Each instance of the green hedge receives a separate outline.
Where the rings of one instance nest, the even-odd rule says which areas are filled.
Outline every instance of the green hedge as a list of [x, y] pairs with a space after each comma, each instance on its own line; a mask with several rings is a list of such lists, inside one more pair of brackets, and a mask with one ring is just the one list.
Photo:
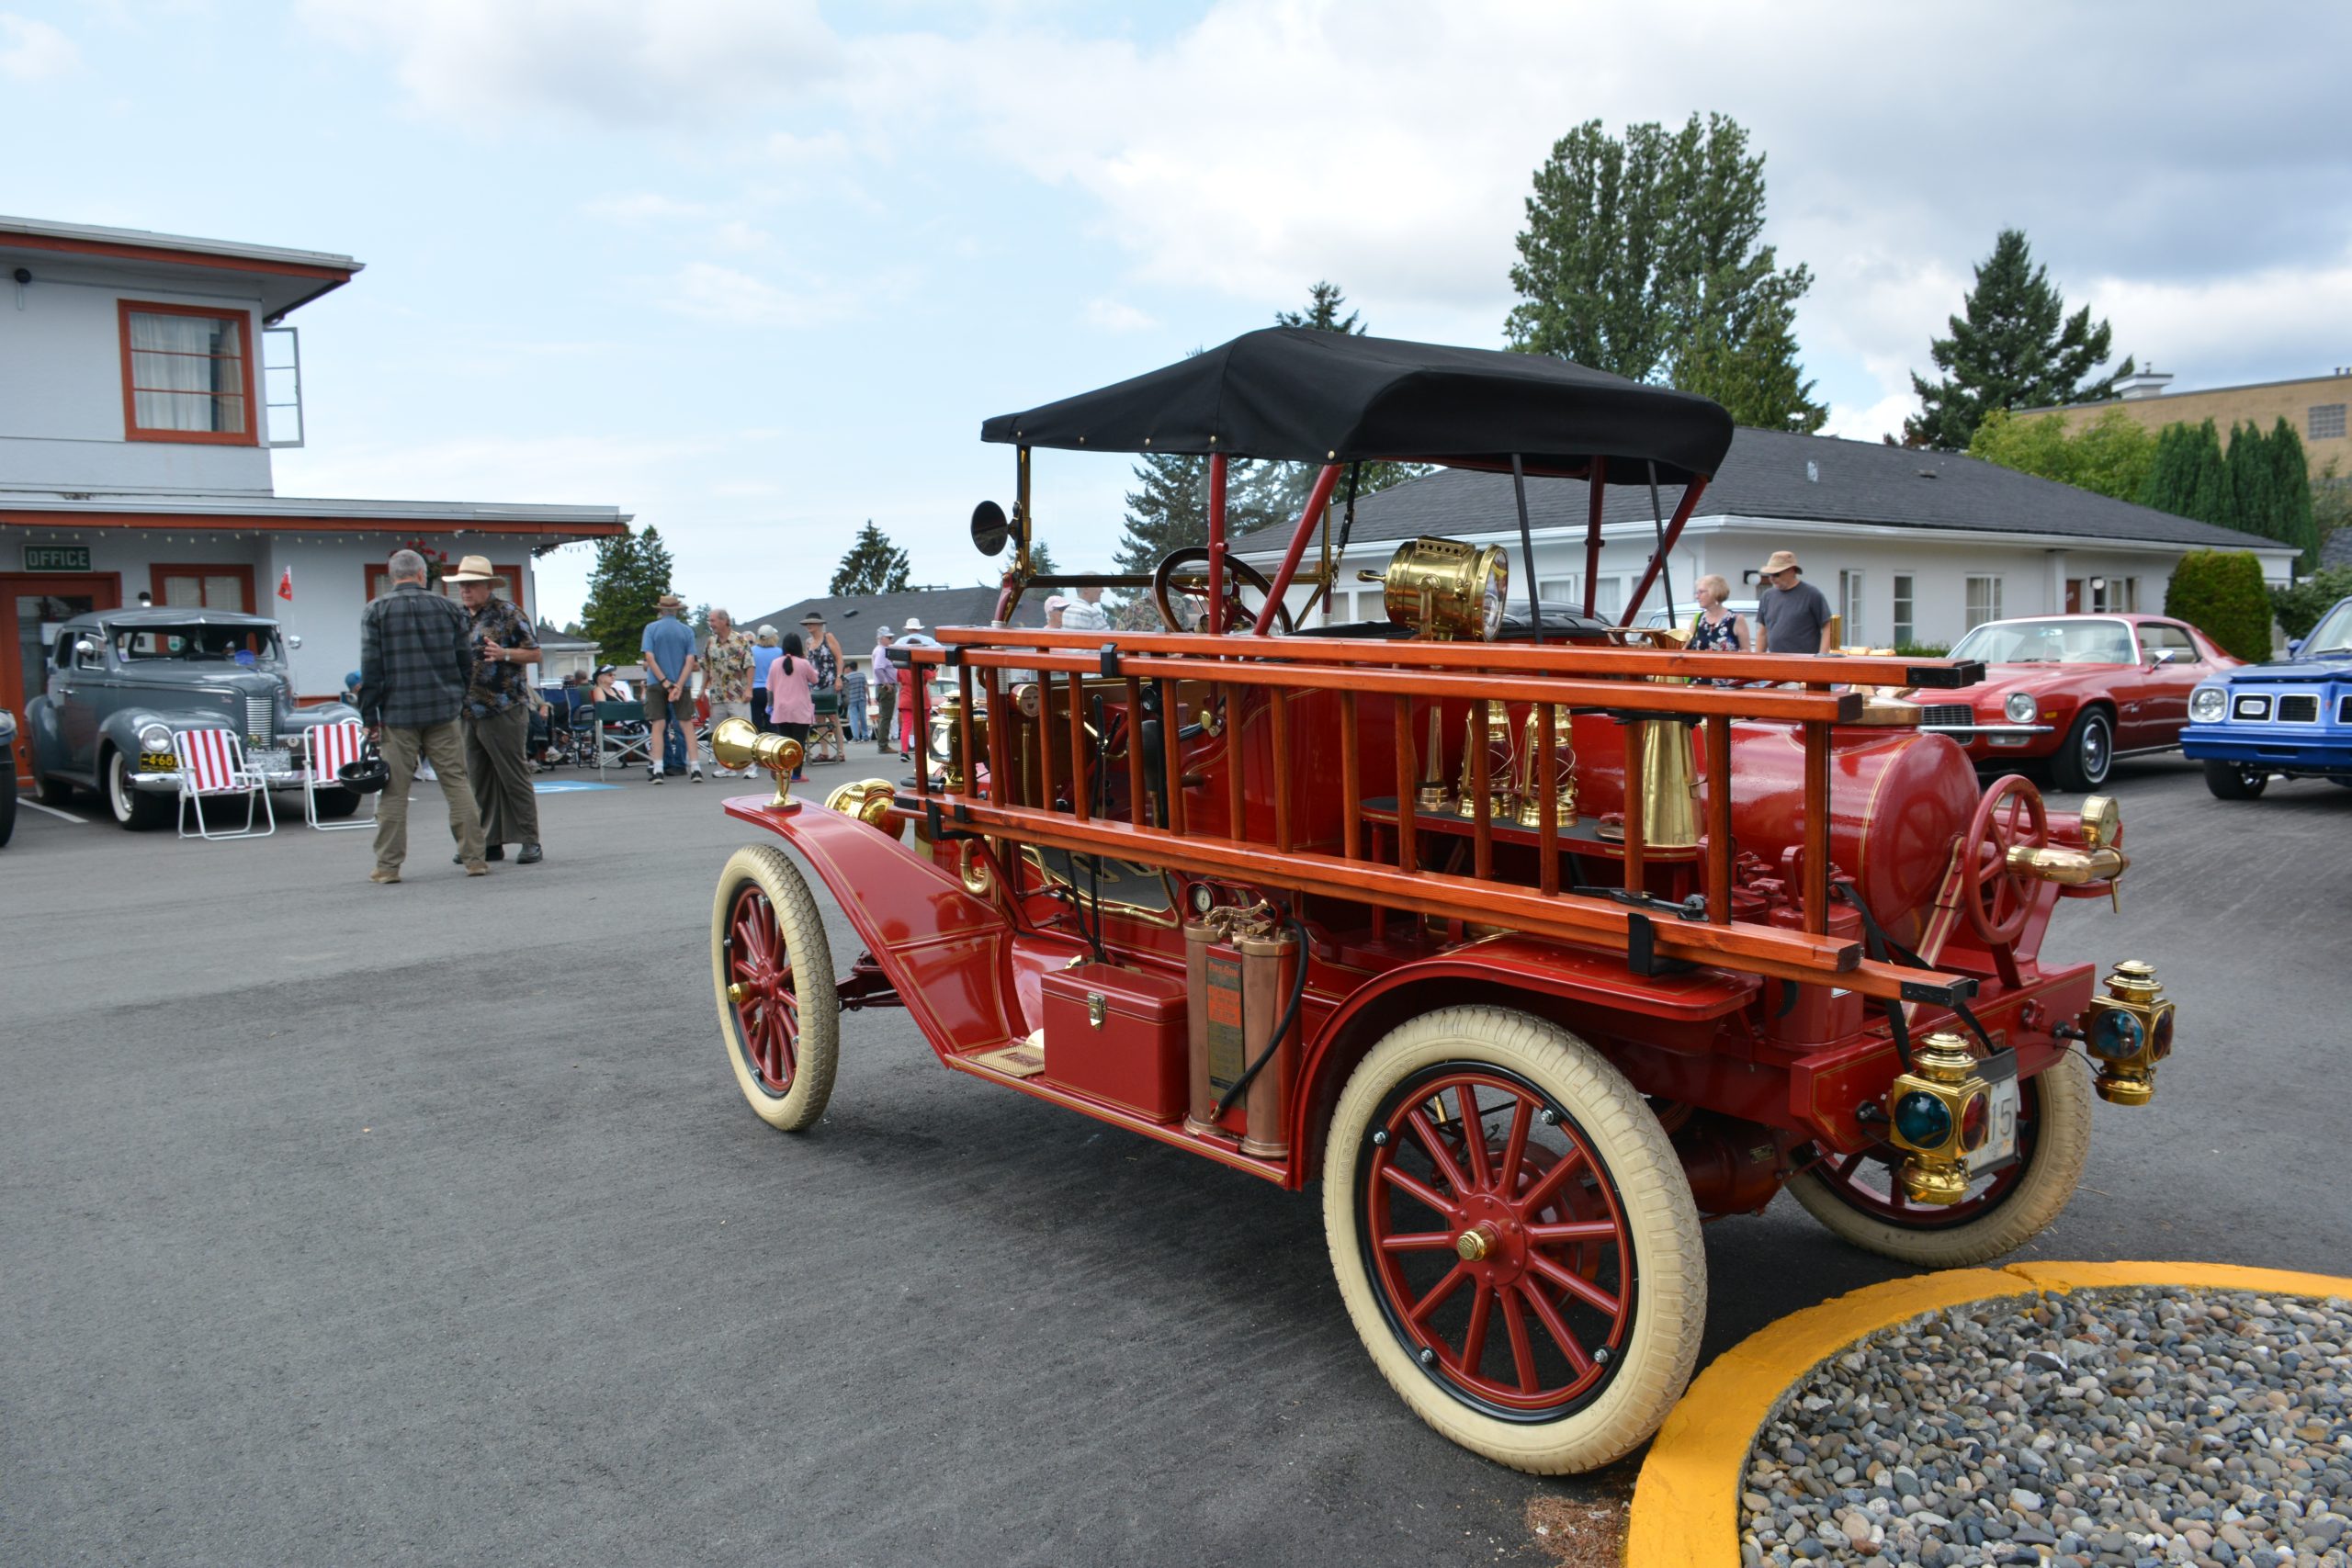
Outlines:
[[2247, 660], [2261, 660], [2270, 657], [2272, 609], [2257, 558], [2250, 552], [2205, 550], [2186, 554], [2174, 570], [2165, 597], [2165, 613], [2198, 626], [2230, 654]]
[[2279, 626], [2290, 638], [2306, 637], [2321, 615], [2339, 601], [2352, 594], [2352, 568], [2326, 568], [2313, 573], [2290, 588], [2269, 590], [2272, 606]]

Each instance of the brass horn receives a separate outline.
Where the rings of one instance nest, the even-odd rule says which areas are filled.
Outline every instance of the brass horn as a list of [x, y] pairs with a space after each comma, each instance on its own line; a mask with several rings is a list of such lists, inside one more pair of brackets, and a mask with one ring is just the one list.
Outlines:
[[761, 733], [748, 719], [732, 716], [720, 721], [710, 732], [709, 740], [714, 760], [723, 767], [741, 768], [755, 764], [769, 770], [775, 779], [776, 792], [771, 806], [796, 807], [787, 791], [791, 775], [800, 768], [804, 750], [801, 743], [786, 736]]
[[829, 793], [824, 803], [827, 809], [858, 819], [894, 837], [903, 839], [904, 824], [891, 815], [897, 790], [886, 778], [869, 778], [841, 784]]

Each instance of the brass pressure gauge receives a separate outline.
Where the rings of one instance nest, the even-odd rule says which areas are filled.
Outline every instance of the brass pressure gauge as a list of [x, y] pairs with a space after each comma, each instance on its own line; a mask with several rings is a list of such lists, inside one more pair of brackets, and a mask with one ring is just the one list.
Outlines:
[[1509, 564], [1499, 546], [1476, 547], [1455, 540], [1426, 536], [1412, 539], [1397, 548], [1382, 576], [1385, 611], [1393, 624], [1408, 626], [1434, 640], [1492, 640], [1501, 629], [1509, 589]]

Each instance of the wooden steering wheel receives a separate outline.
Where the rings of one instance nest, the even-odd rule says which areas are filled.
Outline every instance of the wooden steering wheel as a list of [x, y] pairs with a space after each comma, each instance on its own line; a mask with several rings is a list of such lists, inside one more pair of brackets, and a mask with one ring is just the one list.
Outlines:
[[1996, 781], [1984, 794], [1973, 816], [1961, 852], [1966, 919], [1987, 945], [2005, 946], [2014, 942], [2023, 930], [2039, 880], [2010, 869], [2007, 860], [2012, 848], [2042, 848], [2049, 840], [2045, 807], [2038, 790], [2022, 775], [2009, 774]]
[[[1241, 602], [1238, 589], [1243, 584], [1256, 589], [1263, 600], [1271, 601], [1272, 583], [1256, 567], [1228, 554], [1226, 558], [1227, 612], [1225, 617], [1227, 633], [1253, 630], [1264, 609], [1253, 610]], [[1152, 574], [1153, 599], [1163, 624], [1170, 631], [1181, 632], [1192, 630], [1174, 611], [1170, 594], [1179, 568], [1194, 563], [1204, 568], [1209, 558], [1206, 547], [1193, 546], [1173, 549], [1160, 558]], [[1272, 604], [1282, 635], [1294, 635], [1295, 626], [1285, 604]]]

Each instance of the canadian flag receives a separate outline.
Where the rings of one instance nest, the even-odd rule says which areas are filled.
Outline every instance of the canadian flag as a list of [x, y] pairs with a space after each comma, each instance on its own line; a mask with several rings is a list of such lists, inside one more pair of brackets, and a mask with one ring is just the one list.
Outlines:
[[285, 568], [277, 592], [279, 598], [290, 603], [294, 598], [290, 567]]

